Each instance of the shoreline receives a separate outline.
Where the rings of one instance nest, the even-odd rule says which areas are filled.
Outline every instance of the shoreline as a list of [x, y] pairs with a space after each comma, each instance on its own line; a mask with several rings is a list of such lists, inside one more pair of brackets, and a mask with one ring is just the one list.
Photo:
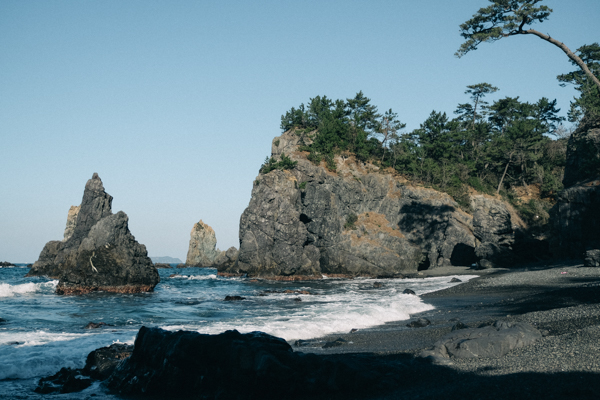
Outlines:
[[[399, 321], [349, 333], [330, 335], [315, 339], [301, 347], [292, 344], [294, 351], [298, 352], [345, 357], [368, 355], [383, 362], [408, 363], [422, 374], [434, 374], [452, 377], [457, 382], [446, 382], [445, 392], [440, 392], [434, 376], [427, 378], [419, 377], [421, 384], [419, 391], [413, 384], [397, 388], [392, 394], [382, 395], [373, 398], [384, 398], [419, 393], [418, 398], [455, 398], [453, 393], [462, 398], [540, 398], [542, 392], [544, 398], [597, 398], [600, 388], [600, 268], [583, 267], [581, 261], [531, 264], [514, 269], [468, 271], [481, 276], [450, 288], [422, 295], [422, 300], [433, 305], [435, 309], [412, 315], [410, 320]], [[542, 338], [531, 345], [513, 350], [501, 358], [449, 359], [441, 365], [419, 357], [422, 351], [432, 348], [435, 342], [452, 330], [453, 325], [459, 321], [473, 328], [492, 323], [497, 320], [530, 323], [542, 333]], [[521, 391], [509, 390], [485, 394], [481, 391], [499, 382], [529, 386]], [[424, 317], [432, 323], [422, 328], [408, 328], [407, 323]], [[338, 339], [338, 346], [322, 348], [325, 343], [332, 343]], [[479, 394], [472, 397], [467, 393], [469, 388]], [[530, 393], [528, 387], [535, 388], [537, 395]]]

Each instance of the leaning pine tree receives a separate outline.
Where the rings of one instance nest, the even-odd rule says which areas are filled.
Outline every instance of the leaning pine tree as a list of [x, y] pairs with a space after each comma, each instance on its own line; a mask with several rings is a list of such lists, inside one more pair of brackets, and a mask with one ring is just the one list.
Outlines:
[[574, 53], [563, 43], [548, 35], [527, 27], [532, 23], [545, 21], [553, 10], [543, 5], [535, 6], [543, 0], [489, 0], [492, 5], [480, 9], [471, 19], [460, 25], [462, 35], [466, 40], [455, 54], [460, 57], [472, 50], [476, 50], [478, 45], [484, 42], [493, 42], [509, 36], [532, 34], [560, 48], [574, 63], [580, 67], [600, 90], [600, 81], [590, 70], [584, 61]]

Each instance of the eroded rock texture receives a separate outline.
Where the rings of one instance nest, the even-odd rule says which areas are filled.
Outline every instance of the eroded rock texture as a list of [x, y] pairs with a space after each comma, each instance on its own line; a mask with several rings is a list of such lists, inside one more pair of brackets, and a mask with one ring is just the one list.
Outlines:
[[147, 255], [145, 246], [138, 243], [128, 229], [128, 216], [121, 211], [113, 215], [111, 210], [112, 196], [106, 193], [98, 175], [94, 173], [93, 177], [87, 182], [82, 201], [71, 235], [64, 241], [52, 241], [47, 243], [41, 253], [39, 258], [29, 271], [28, 276], [45, 275], [59, 280], [57, 287], [57, 294], [80, 294], [98, 290], [114, 292], [129, 293], [152, 291], [159, 281], [158, 273]]
[[190, 234], [190, 238], [189, 247], [186, 260], [186, 265], [198, 267], [210, 267], [214, 265], [217, 258], [221, 257], [224, 252], [220, 251], [216, 248], [217, 241], [215, 231], [201, 220], [194, 225]]
[[[338, 172], [332, 173], [322, 165], [316, 166], [306, 159], [306, 154], [298, 151], [299, 136], [290, 131], [273, 140], [272, 154], [276, 159], [284, 153], [298, 164], [292, 169], [272, 171], [258, 176], [254, 184], [251, 201], [240, 220], [240, 249], [236, 264], [218, 269], [225, 274], [245, 274], [252, 276], [282, 279], [294, 279], [319, 277], [323, 274], [353, 276], [393, 277], [423, 269], [454, 265], [470, 265], [483, 257], [493, 258], [495, 264], [506, 243], [510, 249], [511, 215], [500, 211], [503, 203], [474, 199], [474, 207], [488, 207], [478, 214], [478, 234], [474, 234], [473, 216], [461, 210], [456, 202], [448, 195], [434, 190], [410, 185], [400, 177], [388, 172], [382, 173], [374, 166], [358, 162], [352, 158], [335, 157]], [[482, 239], [490, 249], [477, 256], [475, 251]], [[498, 212], [492, 216], [483, 216], [491, 207]]]
[[566, 189], [559, 194], [557, 201], [550, 214], [554, 232], [551, 249], [555, 256], [582, 259], [588, 258], [586, 265], [594, 263], [589, 254], [594, 254], [593, 250], [600, 250], [600, 129], [590, 129], [585, 131], [575, 132], [569, 140], [567, 151], [567, 160], [563, 183]]

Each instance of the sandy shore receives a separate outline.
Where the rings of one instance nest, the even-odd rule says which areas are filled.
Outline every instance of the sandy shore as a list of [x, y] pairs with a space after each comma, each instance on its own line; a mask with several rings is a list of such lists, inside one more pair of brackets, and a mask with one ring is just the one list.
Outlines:
[[[468, 268], [426, 271], [422, 277], [462, 274], [480, 275], [480, 277], [446, 290], [423, 295], [422, 300], [434, 305], [436, 309], [413, 316], [413, 320], [426, 317], [432, 324], [421, 328], [408, 328], [406, 320], [356, 332], [319, 338], [294, 349], [302, 352], [350, 357], [359, 353], [361, 357], [370, 357], [378, 362], [405, 366], [403, 375], [394, 389], [368, 398], [507, 398], [581, 398], [600, 399], [600, 268], [584, 268], [581, 263], [540, 264], [516, 269], [475, 271]], [[499, 359], [450, 359], [443, 365], [433, 363], [417, 356], [424, 350], [431, 348], [437, 340], [451, 331], [453, 326], [459, 321], [471, 327], [477, 327], [498, 320], [531, 323], [542, 333], [543, 337], [530, 346], [514, 350]], [[345, 342], [338, 347], [322, 348], [324, 344], [340, 338]]]

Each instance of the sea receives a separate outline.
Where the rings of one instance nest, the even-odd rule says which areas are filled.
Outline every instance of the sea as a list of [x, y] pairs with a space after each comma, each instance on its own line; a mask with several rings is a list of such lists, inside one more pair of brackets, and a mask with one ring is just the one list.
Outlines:
[[[80, 393], [52, 395], [38, 395], [34, 390], [40, 378], [56, 374], [62, 367], [83, 368], [88, 352], [115, 343], [133, 343], [140, 326], [159, 327], [170, 331], [187, 330], [216, 334], [233, 328], [241, 332], [262, 331], [291, 341], [315, 338], [337, 333], [347, 333], [352, 329], [367, 329], [383, 325], [388, 322], [407, 320], [414, 314], [435, 308], [421, 299], [419, 295], [457, 285], [451, 282], [452, 276], [418, 279], [325, 279], [317, 281], [281, 282], [241, 278], [220, 278], [215, 269], [188, 268], [158, 269], [161, 281], [152, 293], [134, 294], [113, 294], [100, 292], [77, 296], [62, 296], [54, 294], [58, 281], [40, 277], [24, 277], [29, 269], [24, 265], [0, 268], [0, 399], [41, 399], [50, 396], [54, 399], [119, 399], [97, 383]], [[107, 324], [95, 329], [85, 329], [90, 322]], [[243, 300], [225, 301], [225, 296], [241, 296]], [[406, 288], [413, 290], [417, 295], [403, 294]], [[474, 276], [459, 276], [463, 282]]]

